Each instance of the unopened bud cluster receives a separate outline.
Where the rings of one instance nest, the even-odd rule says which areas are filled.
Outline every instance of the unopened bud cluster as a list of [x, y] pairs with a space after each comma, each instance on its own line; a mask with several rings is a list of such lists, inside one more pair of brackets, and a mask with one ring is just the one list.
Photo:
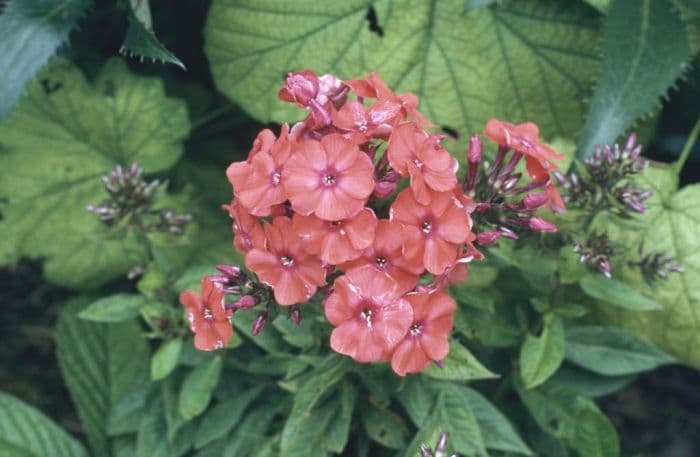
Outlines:
[[666, 280], [670, 272], [679, 273], [685, 272], [682, 266], [675, 262], [673, 258], [662, 253], [653, 253], [645, 256], [638, 262], [632, 265], [638, 265], [646, 281], [652, 283], [658, 279]]
[[619, 145], [598, 147], [594, 153], [584, 161], [583, 169], [571, 173], [566, 176], [557, 175], [568, 195], [568, 200], [578, 207], [592, 211], [609, 210], [623, 216], [629, 216], [635, 213], [642, 213], [647, 209], [643, 202], [653, 195], [651, 191], [639, 188], [629, 179], [649, 166], [649, 161], [641, 157], [641, 145], [636, 144], [636, 134], [631, 134], [623, 149]]
[[[484, 246], [493, 243], [502, 236], [516, 240], [523, 231], [540, 232], [558, 232], [556, 224], [533, 214], [541, 208], [547, 208], [555, 212], [561, 212], [565, 210], [563, 201], [553, 184], [550, 173], [558, 168], [554, 162], [564, 157], [539, 141], [539, 130], [535, 124], [527, 123], [515, 125], [493, 119], [488, 122], [484, 133], [486, 137], [496, 142], [499, 147], [493, 163], [486, 163], [483, 159], [481, 139], [475, 134], [470, 140], [467, 152], [468, 168], [463, 190], [475, 200], [474, 219], [475, 225], [482, 229], [477, 235], [477, 243]], [[529, 180], [524, 176], [517, 166], [524, 161]]]
[[104, 223], [111, 226], [128, 217], [136, 218], [135, 222], [148, 231], [166, 232], [175, 235], [183, 234], [187, 223], [192, 219], [190, 214], [177, 214], [169, 209], [156, 210], [151, 208], [155, 202], [158, 190], [161, 186], [161, 182], [157, 179], [149, 182], [144, 179], [144, 171], [134, 162], [126, 170], [119, 164], [106, 175], [102, 177], [105, 189], [110, 196], [98, 205], [88, 205], [87, 209], [96, 215]]
[[604, 275], [609, 278], [611, 277], [611, 267], [610, 260], [616, 253], [611, 245], [610, 241], [606, 235], [592, 235], [586, 241], [574, 241], [574, 252], [578, 253], [580, 262], [585, 264], [591, 268], [599, 271]]

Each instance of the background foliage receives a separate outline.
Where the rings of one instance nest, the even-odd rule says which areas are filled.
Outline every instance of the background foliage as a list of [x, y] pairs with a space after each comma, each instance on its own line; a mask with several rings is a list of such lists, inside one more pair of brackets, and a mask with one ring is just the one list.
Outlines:
[[[299, 114], [275, 97], [286, 72], [306, 68], [351, 79], [376, 69], [393, 89], [418, 94], [422, 110], [447, 136], [446, 145], [462, 162], [465, 141], [490, 118], [538, 122], [545, 138], [570, 157], [585, 158], [597, 144], [613, 143], [635, 128], [655, 159], [675, 160], [699, 115], [700, 4], [694, 0], [485, 1], [359, 0], [340, 2], [260, 0], [163, 1], [157, 0], [8, 0], [0, 3], [0, 260], [9, 288], [1, 295], [8, 346], [0, 351], [0, 388], [15, 395], [0, 392], [0, 455], [196, 456], [416, 455], [421, 442], [433, 445], [441, 432], [448, 431], [450, 448], [464, 456], [542, 456], [695, 455], [700, 445], [678, 436], [697, 436], [697, 393], [689, 387], [698, 373], [665, 366], [677, 362], [700, 369], [700, 296], [694, 287], [699, 274], [697, 161], [690, 148], [673, 166], [657, 163], [639, 178], [638, 186], [654, 190], [646, 213], [633, 220], [621, 220], [613, 214], [598, 213], [588, 230], [603, 230], [618, 243], [623, 258], [611, 281], [586, 271], [570, 251], [542, 238], [519, 244], [503, 242], [488, 250], [488, 261], [471, 265], [469, 280], [451, 291], [459, 304], [450, 352], [443, 369], [432, 367], [419, 375], [398, 379], [384, 366], [363, 366], [328, 352], [328, 331], [318, 301], [305, 305], [301, 327], [279, 314], [256, 338], [249, 335], [254, 314], [237, 314], [232, 349], [213, 354], [194, 351], [176, 296], [182, 290], [197, 287], [200, 275], [216, 263], [242, 263], [230, 243], [230, 221], [219, 207], [232, 197], [223, 172], [229, 162], [243, 158], [261, 125], [296, 120]], [[154, 205], [194, 215], [183, 237], [148, 233], [129, 223], [106, 227], [84, 208], [107, 198], [100, 177], [116, 165], [135, 162], [164, 183]], [[629, 264], [657, 251], [671, 255], [686, 272], [650, 284]], [[664, 407], [649, 411], [629, 396], [668, 394]], [[644, 423], [660, 433], [655, 443], [637, 438]], [[61, 403], [55, 362], [73, 404]], [[80, 439], [75, 439], [26, 402], [38, 405]], [[125, 278], [137, 264], [144, 268], [137, 282]], [[678, 418], [682, 425], [654, 421], [665, 414]]]

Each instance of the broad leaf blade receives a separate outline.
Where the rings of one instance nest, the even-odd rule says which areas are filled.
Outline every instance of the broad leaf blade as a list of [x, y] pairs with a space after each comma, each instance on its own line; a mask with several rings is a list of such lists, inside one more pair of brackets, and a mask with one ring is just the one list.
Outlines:
[[667, 0], [615, 0], [610, 8], [605, 29], [605, 41], [597, 86], [592, 99], [590, 113], [578, 144], [577, 156], [584, 157], [593, 153], [594, 146], [610, 144], [639, 117], [650, 112], [669, 88], [687, 67], [689, 56], [688, 42], [683, 23]]
[[137, 323], [133, 321], [115, 324], [102, 324], [89, 322], [77, 317], [77, 313], [90, 301], [84, 299], [79, 299], [70, 303], [61, 313], [56, 332], [57, 354], [62, 374], [82, 422], [95, 455], [100, 456], [108, 456], [107, 423], [112, 408], [134, 392], [142, 390], [148, 381], [148, 361], [150, 356], [148, 346]]
[[3, 47], [0, 58], [0, 120], [4, 119], [22, 95], [25, 85], [68, 38], [70, 32], [92, 2], [88, 0], [71, 0], [60, 2], [41, 0], [9, 0], [0, 16], [0, 41]]
[[[331, 72], [349, 80], [377, 69], [390, 87], [398, 91], [411, 91], [421, 98], [421, 110], [435, 123], [453, 128], [464, 135], [480, 130], [489, 117], [502, 117], [518, 122], [528, 120], [538, 122], [546, 135], [573, 135], [580, 127], [584, 110], [583, 100], [597, 64], [596, 47], [597, 23], [594, 12], [581, 5], [523, 0], [465, 11], [464, 0], [431, 1], [419, 0], [356, 0], [334, 3], [305, 0], [297, 2], [217, 0], [211, 6], [205, 30], [205, 48], [217, 87], [255, 117], [265, 121], [288, 122], [304, 114], [275, 97], [286, 71], [311, 68], [321, 74]], [[374, 9], [382, 34], [371, 31], [366, 18], [370, 4]]]
[[0, 209], [5, 217], [0, 223], [0, 264], [14, 263], [21, 257], [46, 258], [45, 273], [49, 280], [72, 287], [93, 288], [125, 273], [143, 258], [144, 252], [131, 230], [117, 228], [109, 230], [84, 208], [89, 204], [97, 204], [106, 197], [100, 177], [118, 163], [127, 164], [136, 160], [148, 173], [166, 169], [179, 158], [188, 128], [185, 102], [166, 98], [161, 80], [133, 75], [122, 61], [112, 59], [102, 68], [95, 85], [90, 84], [78, 69], [66, 60], [55, 58], [28, 86], [27, 91], [9, 119], [0, 124], [0, 196]]
[[662, 309], [662, 305], [651, 298], [646, 296], [631, 286], [615, 279], [609, 279], [599, 274], [597, 275], [589, 275], [583, 278], [580, 283], [581, 287], [586, 294], [594, 298], [605, 301], [608, 304], [634, 311], [652, 311]]
[[199, 415], [205, 410], [209, 403], [214, 390], [219, 382], [222, 366], [222, 361], [220, 357], [214, 357], [208, 362], [197, 367], [187, 375], [181, 387], [178, 402], [178, 409], [181, 416], [186, 419], [191, 419]]
[[54, 422], [39, 411], [10, 395], [0, 392], [0, 455], [19, 457], [87, 457], [87, 452], [80, 443], [57, 426]]
[[487, 368], [465, 347], [455, 340], [450, 340], [450, 351], [447, 357], [444, 359], [442, 368], [434, 365], [431, 365], [423, 371], [424, 375], [434, 378], [439, 379], [459, 381], [466, 381], [480, 379], [491, 379], [499, 376], [492, 372]]
[[661, 351], [651, 344], [640, 340], [630, 333], [624, 330], [607, 327], [590, 326], [573, 328], [567, 331], [566, 358], [570, 361], [589, 370], [602, 375], [611, 376], [617, 376], [636, 373], [653, 369], [661, 365], [674, 362], [673, 358]]
[[566, 344], [563, 324], [560, 318], [548, 313], [543, 320], [543, 330], [539, 336], [528, 335], [520, 349], [520, 372], [526, 388], [532, 388], [542, 383], [552, 376], [561, 364], [564, 358]]
[[133, 319], [139, 315], [139, 309], [145, 300], [144, 297], [138, 294], [123, 294], [123, 293], [102, 298], [92, 303], [85, 309], [79, 313], [79, 317], [86, 320], [105, 323], [120, 322]]
[[178, 66], [186, 71], [185, 65], [170, 51], [165, 46], [156, 36], [153, 30], [150, 11], [150, 6], [147, 0], [131, 0], [128, 21], [127, 33], [120, 52], [134, 56], [149, 58], [155, 61], [169, 62]]

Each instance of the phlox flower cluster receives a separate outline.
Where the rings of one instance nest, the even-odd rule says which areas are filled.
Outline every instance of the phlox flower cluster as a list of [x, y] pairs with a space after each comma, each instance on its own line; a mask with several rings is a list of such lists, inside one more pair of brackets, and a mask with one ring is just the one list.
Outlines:
[[[560, 156], [538, 141], [535, 124], [517, 126], [494, 120], [488, 122], [485, 135], [500, 144], [498, 169], [479, 181], [482, 143], [474, 136], [468, 154], [469, 169], [463, 182], [457, 177], [458, 163], [441, 144], [442, 136], [430, 133], [431, 123], [417, 111], [418, 99], [412, 94], [395, 94], [375, 72], [362, 79], [343, 81], [332, 75], [318, 76], [310, 70], [289, 74], [278, 97], [308, 111], [308, 117], [293, 126], [283, 125], [278, 134], [266, 128], [258, 134], [246, 160], [230, 164], [226, 172], [233, 189], [233, 200], [225, 207], [233, 221], [234, 247], [245, 255], [245, 267], [256, 276], [251, 278], [235, 266], [220, 266], [222, 275], [203, 278], [201, 299], [189, 290], [180, 299], [187, 309], [197, 348], [207, 350], [224, 346], [230, 334], [230, 313], [268, 303], [291, 308], [295, 322], [300, 318], [300, 307], [319, 292], [328, 322], [334, 327], [330, 337], [331, 349], [361, 362], [387, 361], [398, 375], [412, 374], [446, 358], [456, 305], [445, 289], [451, 284], [467, 278], [467, 262], [484, 257], [474, 244], [491, 244], [497, 237], [481, 235], [472, 223], [474, 212], [490, 213], [489, 225], [499, 219], [503, 229], [514, 234], [510, 212], [526, 222], [515, 228], [538, 231], [555, 231], [555, 225], [527, 214], [542, 206], [564, 207], [548, 176]], [[516, 159], [524, 157], [532, 182], [521, 194], [540, 189], [542, 197], [524, 196], [535, 203], [496, 207], [496, 197], [482, 188], [510, 178], [517, 160], [502, 167], [506, 151], [512, 150]], [[267, 308], [259, 313], [252, 333], [260, 331], [267, 316]], [[489, 202], [474, 201], [478, 195], [489, 195]], [[238, 297], [232, 304], [224, 303], [227, 294]]]

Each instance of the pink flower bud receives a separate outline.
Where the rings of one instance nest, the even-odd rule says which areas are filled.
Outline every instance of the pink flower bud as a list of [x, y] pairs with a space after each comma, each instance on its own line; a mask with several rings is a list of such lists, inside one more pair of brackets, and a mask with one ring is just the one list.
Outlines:
[[448, 435], [446, 432], [442, 432], [440, 436], [437, 443], [435, 451], [436, 451], [436, 455], [439, 453], [445, 453], [447, 448], [447, 443]]
[[475, 211], [479, 213], [482, 213], [487, 211], [491, 208], [491, 204], [490, 203], [482, 202], [478, 202], [475, 207]]
[[374, 195], [376, 198], [383, 199], [388, 197], [393, 194], [397, 186], [395, 182], [380, 181], [376, 183], [374, 191]]
[[482, 232], [477, 235], [477, 243], [483, 246], [487, 246], [493, 243], [501, 237], [503, 233], [496, 231], [489, 231], [485, 232]]
[[467, 162], [476, 164], [480, 162], [482, 158], [482, 141], [478, 135], [474, 134], [470, 139], [468, 146], [467, 157]]
[[292, 322], [296, 325], [300, 325], [301, 319], [301, 313], [299, 308], [295, 307], [291, 312], [290, 314], [290, 318]]
[[231, 278], [236, 278], [240, 276], [242, 270], [238, 266], [226, 264], [220, 264], [216, 266], [216, 269], [225, 275]]
[[557, 226], [551, 222], [537, 217], [532, 217], [528, 220], [528, 224], [531, 230], [539, 232], [547, 232], [554, 233], [558, 231]]
[[289, 102], [293, 102], [301, 107], [305, 107], [309, 106], [310, 102], [315, 99], [318, 94], [319, 88], [319, 81], [317, 76], [312, 70], [304, 70], [300, 72], [292, 72], [288, 73], [283, 86], [278, 93], [278, 97], [283, 100]]
[[267, 321], [268, 314], [266, 310], [262, 310], [257, 316], [252, 326], [251, 333], [254, 337], [255, 336], [260, 333], [265, 326]]
[[245, 310], [253, 308], [258, 303], [258, 299], [251, 295], [244, 295], [238, 300], [234, 303], [235, 309]]
[[524, 207], [528, 210], [534, 210], [540, 207], [546, 203], [550, 197], [545, 193], [532, 193], [525, 196], [523, 200]]

